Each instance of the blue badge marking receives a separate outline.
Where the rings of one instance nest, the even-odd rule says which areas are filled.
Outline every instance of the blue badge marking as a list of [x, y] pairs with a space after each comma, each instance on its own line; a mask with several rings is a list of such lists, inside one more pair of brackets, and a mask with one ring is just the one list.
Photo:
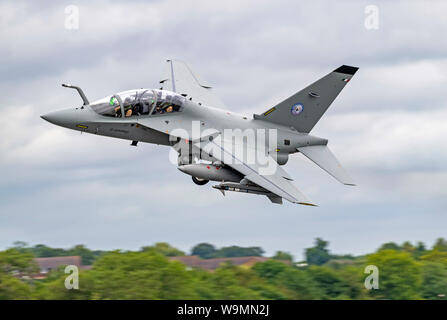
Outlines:
[[291, 113], [296, 116], [297, 115], [298, 115], [302, 112], [304, 108], [303, 104], [299, 103], [298, 103], [294, 105], [293, 105], [291, 109]]

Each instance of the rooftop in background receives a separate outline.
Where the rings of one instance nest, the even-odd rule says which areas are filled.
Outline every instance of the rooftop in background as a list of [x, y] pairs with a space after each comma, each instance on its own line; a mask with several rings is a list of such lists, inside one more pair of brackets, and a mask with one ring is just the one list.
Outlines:
[[61, 266], [73, 265], [81, 269], [88, 269], [91, 267], [82, 265], [82, 260], [80, 256], [61, 256], [59, 257], [52, 257], [36, 258], [34, 259], [37, 264], [39, 268], [39, 273], [32, 278], [45, 278], [47, 273], [60, 267]]
[[52, 270], [56, 269], [60, 266], [65, 265], [74, 265], [80, 268], [82, 264], [80, 256], [63, 256], [61, 257], [54, 257], [36, 258], [35, 260], [39, 267], [41, 273], [46, 273]]

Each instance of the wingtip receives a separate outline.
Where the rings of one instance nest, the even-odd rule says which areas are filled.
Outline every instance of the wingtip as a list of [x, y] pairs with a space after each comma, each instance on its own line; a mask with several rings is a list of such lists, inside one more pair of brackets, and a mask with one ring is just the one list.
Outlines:
[[334, 72], [346, 74], [350, 75], [354, 75], [357, 71], [360, 68], [346, 65], [343, 65], [341, 66], [335, 70], [334, 71]]
[[309, 206], [318, 207], [318, 205], [312, 203], [302, 202], [297, 202], [298, 204], [303, 205]]

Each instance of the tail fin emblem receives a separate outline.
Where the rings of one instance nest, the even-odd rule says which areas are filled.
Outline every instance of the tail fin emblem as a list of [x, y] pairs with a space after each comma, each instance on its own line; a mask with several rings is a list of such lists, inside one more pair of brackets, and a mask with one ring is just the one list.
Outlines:
[[296, 116], [296, 115], [300, 114], [303, 110], [304, 108], [303, 104], [299, 103], [298, 103], [294, 105], [293, 105], [291, 109], [291, 113]]

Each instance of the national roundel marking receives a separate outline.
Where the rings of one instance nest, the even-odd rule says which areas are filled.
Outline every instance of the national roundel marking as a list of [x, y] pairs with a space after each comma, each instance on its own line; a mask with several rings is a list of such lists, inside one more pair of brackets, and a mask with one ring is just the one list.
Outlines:
[[291, 113], [296, 116], [297, 115], [298, 115], [302, 112], [304, 108], [303, 104], [299, 103], [298, 103], [294, 105], [293, 105], [291, 109]]

